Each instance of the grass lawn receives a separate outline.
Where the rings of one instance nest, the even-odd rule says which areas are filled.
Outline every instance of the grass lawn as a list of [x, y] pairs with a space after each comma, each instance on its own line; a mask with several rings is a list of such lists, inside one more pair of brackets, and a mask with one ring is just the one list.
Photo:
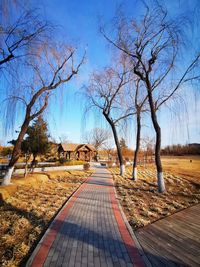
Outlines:
[[8, 267], [19, 266], [21, 262], [25, 260], [34, 247], [45, 230], [48, 226], [52, 219], [70, 196], [85, 180], [90, 175], [92, 171], [64, 171], [60, 172], [53, 172], [45, 174], [31, 174], [25, 179], [19, 176], [12, 179], [13, 185], [5, 187], [0, 187], [0, 266], [4, 266]]
[[[110, 168], [110, 170], [113, 175], [116, 188], [119, 200], [130, 224], [134, 230], [140, 227], [142, 227], [159, 219], [170, 215], [180, 210], [196, 204], [200, 202], [200, 179], [197, 178], [200, 166], [197, 169], [197, 174], [195, 168], [191, 170], [195, 173], [194, 177], [185, 175], [178, 175], [178, 173], [174, 171], [172, 165], [168, 164], [171, 171], [164, 172], [167, 192], [163, 194], [157, 193], [156, 172], [152, 164], [145, 167], [140, 166], [138, 169], [138, 180], [136, 181], [131, 180], [132, 167], [127, 167], [125, 177], [120, 177], [118, 168]], [[181, 163], [176, 164], [176, 160], [174, 159], [175, 166], [179, 165], [179, 170], [182, 174]], [[188, 170], [186, 174], [190, 175], [190, 170]], [[166, 165], [167, 161], [163, 164]]]
[[173, 174], [187, 178], [188, 180], [196, 182], [200, 184], [200, 156], [177, 156], [169, 157], [165, 156], [163, 157], [162, 158], [163, 166], [166, 171], [173, 172]]

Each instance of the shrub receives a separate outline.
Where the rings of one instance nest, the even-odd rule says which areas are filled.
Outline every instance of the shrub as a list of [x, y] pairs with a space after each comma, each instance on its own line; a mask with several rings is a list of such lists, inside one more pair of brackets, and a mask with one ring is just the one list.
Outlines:
[[48, 158], [47, 161], [50, 162], [56, 162], [57, 160], [57, 158], [55, 157], [51, 158]]
[[65, 166], [79, 165], [82, 165], [87, 162], [84, 161], [74, 160], [66, 160], [64, 163]]
[[107, 164], [108, 169], [109, 168], [113, 167], [114, 162], [112, 161], [108, 161]]
[[86, 171], [90, 169], [90, 164], [88, 163], [86, 163], [83, 165], [83, 169]]
[[60, 164], [63, 164], [67, 162], [68, 161], [64, 158], [60, 158], [59, 161]]
[[38, 164], [38, 160], [34, 160], [31, 162], [31, 166], [32, 166], [36, 167]]

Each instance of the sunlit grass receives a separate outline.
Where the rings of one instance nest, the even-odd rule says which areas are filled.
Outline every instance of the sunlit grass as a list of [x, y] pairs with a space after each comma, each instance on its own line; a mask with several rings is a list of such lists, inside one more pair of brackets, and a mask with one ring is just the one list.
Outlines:
[[173, 172], [173, 174], [187, 178], [189, 180], [200, 183], [200, 156], [193, 156], [189, 155], [191, 156], [170, 156], [172, 157], [167, 156], [163, 156], [162, 159], [163, 166], [166, 171]]
[[[82, 171], [73, 171], [67, 172], [61, 171], [63, 172], [55, 172], [47, 173], [48, 176], [41, 174], [32, 174], [25, 179], [21, 178], [15, 178], [13, 181], [12, 190], [7, 189], [6, 199], [1, 199], [0, 204], [0, 266], [4, 266], [8, 267], [13, 266], [18, 266], [21, 261], [25, 258], [40, 236], [44, 231], [52, 219], [65, 202], [71, 195], [91, 173], [91, 171], [86, 172]], [[4, 188], [0, 188], [0, 193], [6, 189]]]
[[200, 202], [200, 185], [193, 183], [190, 181], [172, 173], [164, 173], [167, 191], [166, 193], [162, 194], [158, 193], [157, 189], [156, 174], [155, 169], [151, 166], [147, 166], [146, 168], [142, 167], [139, 167], [138, 172], [138, 180], [134, 182], [131, 178], [132, 168], [127, 166], [124, 178], [119, 175], [119, 168], [110, 168], [110, 170], [113, 175], [116, 188], [119, 200], [133, 229], [137, 229], [166, 216], [168, 216], [182, 209], [198, 203]]

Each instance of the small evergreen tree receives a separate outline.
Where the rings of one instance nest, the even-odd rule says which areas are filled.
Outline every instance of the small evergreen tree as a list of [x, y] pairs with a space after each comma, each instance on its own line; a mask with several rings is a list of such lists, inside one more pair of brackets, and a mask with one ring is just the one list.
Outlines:
[[[36, 163], [36, 157], [39, 155], [43, 155], [49, 152], [50, 148], [50, 145], [48, 139], [48, 130], [47, 123], [43, 120], [42, 116], [40, 116], [33, 122], [32, 126], [29, 126], [26, 133], [27, 137], [22, 141], [21, 146], [21, 150], [25, 155], [25, 169], [24, 176], [25, 178], [27, 174], [27, 170], [28, 162], [32, 153], [33, 156], [32, 167], [37, 164]], [[16, 140], [12, 140], [7, 143], [9, 143], [15, 146]]]
[[43, 120], [42, 116], [40, 116], [33, 122], [32, 126], [29, 126], [26, 133], [27, 135], [26, 139], [22, 142], [22, 151], [26, 153], [29, 153], [33, 155], [33, 164], [36, 160], [36, 157], [39, 155], [43, 155], [49, 152], [50, 147], [48, 139], [48, 132], [47, 123]]

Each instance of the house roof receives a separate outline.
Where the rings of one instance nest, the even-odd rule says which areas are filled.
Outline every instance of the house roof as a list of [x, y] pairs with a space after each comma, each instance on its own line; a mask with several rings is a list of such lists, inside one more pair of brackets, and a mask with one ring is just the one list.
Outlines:
[[95, 151], [96, 150], [92, 145], [88, 144], [82, 144], [66, 143], [61, 143], [60, 145], [64, 151], [73, 151], [71, 152], [78, 151], [87, 151], [88, 149], [92, 151]]
[[64, 151], [75, 151], [78, 145], [79, 144], [66, 143], [62, 143], [60, 144]]
[[96, 151], [96, 149], [93, 145], [89, 144], [85, 144], [90, 150], [95, 151]]
[[96, 150], [92, 145], [88, 144], [82, 144], [76, 149], [79, 151], [88, 151], [88, 150], [92, 151], [96, 151]]

